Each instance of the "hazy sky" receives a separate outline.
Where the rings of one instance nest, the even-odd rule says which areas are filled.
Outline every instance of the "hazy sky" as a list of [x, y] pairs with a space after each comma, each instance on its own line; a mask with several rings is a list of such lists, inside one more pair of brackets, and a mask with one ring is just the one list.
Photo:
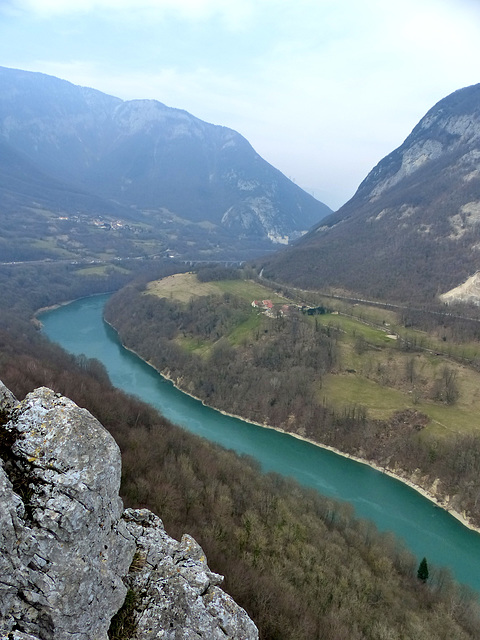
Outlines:
[[230, 127], [243, 134], [266, 160], [334, 209], [354, 194], [360, 182], [380, 159], [401, 144], [426, 111], [439, 100], [459, 88], [480, 82], [480, 0], [0, 0], [0, 65], [46, 73], [126, 99], [155, 98], [169, 106], [181, 108], [206, 121]]

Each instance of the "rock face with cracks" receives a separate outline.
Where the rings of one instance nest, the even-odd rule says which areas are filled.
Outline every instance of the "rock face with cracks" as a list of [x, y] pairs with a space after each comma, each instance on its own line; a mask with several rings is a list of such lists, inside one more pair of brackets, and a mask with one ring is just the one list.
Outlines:
[[89, 412], [46, 388], [37, 389], [19, 403], [0, 381], [0, 639], [19, 640], [106, 640], [114, 615], [125, 610], [128, 601], [129, 637], [175, 639], [193, 638], [258, 639], [256, 627], [244, 611], [218, 587], [223, 578], [209, 570], [202, 549], [188, 534], [179, 543], [167, 535], [159, 518], [147, 510], [124, 510], [119, 495], [121, 467], [120, 452], [112, 437]]

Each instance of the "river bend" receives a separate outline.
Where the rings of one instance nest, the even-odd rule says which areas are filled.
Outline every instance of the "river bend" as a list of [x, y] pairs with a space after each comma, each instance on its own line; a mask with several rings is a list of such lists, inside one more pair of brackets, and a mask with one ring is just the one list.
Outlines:
[[296, 438], [225, 415], [208, 407], [180, 391], [134, 354], [123, 348], [114, 330], [103, 321], [103, 308], [108, 296], [101, 295], [79, 300], [41, 315], [44, 334], [73, 354], [96, 358], [104, 364], [113, 384], [157, 408], [165, 417], [189, 431], [243, 454], [251, 455], [259, 461], [264, 471], [273, 471], [291, 477], [323, 494], [352, 504], [358, 516], [372, 520], [381, 531], [393, 531], [420, 560], [425, 555], [430, 563], [450, 568], [456, 579], [471, 586], [480, 594], [480, 535], [464, 526], [452, 516], [403, 483], [367, 466]]

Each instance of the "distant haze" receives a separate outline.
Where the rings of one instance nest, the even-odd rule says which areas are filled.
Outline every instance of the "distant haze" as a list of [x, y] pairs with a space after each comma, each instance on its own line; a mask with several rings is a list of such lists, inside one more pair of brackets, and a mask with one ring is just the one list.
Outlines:
[[245, 136], [266, 160], [330, 207], [337, 208], [352, 196], [360, 182], [379, 160], [402, 143], [418, 121], [434, 103], [459, 88], [480, 82], [480, 3], [476, 0], [315, 0], [117, 0], [7, 0], [0, 3], [0, 65], [46, 73], [126, 99], [153, 98], [189, 112], [206, 121], [231, 127]]
[[367, 176], [352, 199], [337, 212], [327, 217], [287, 251], [272, 255], [267, 263], [263, 262], [264, 276], [305, 288], [335, 287], [355, 292], [366, 298], [400, 300], [404, 303], [427, 305], [441, 294], [454, 290], [447, 298], [480, 303], [478, 282], [470, 277], [480, 271], [480, 172], [478, 168], [480, 153], [480, 83], [454, 92], [436, 104], [418, 124], [403, 145], [384, 158]]

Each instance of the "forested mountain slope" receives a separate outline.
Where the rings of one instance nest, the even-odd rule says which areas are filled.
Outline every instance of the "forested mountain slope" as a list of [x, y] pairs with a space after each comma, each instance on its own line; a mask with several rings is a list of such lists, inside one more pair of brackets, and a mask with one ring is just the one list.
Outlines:
[[[255, 239], [264, 248], [299, 236], [332, 211], [302, 190], [259, 156], [244, 137], [231, 129], [206, 123], [185, 111], [170, 108], [155, 100], [137, 100], [127, 101], [45, 75], [0, 67], [0, 142], [29, 162], [38, 178], [45, 173], [44, 188], [50, 191], [52, 179], [65, 184], [71, 191], [75, 205], [85, 212], [98, 212], [98, 206], [78, 199], [75, 191], [87, 192], [98, 199], [108, 200], [129, 209], [129, 219], [143, 218], [139, 212], [147, 212], [151, 223], [158, 226], [176, 220], [178, 234], [189, 224], [200, 225], [197, 231], [224, 241], [225, 237]], [[26, 194], [20, 183], [10, 184], [9, 207], [15, 208], [14, 193], [22, 204]], [[8, 170], [0, 164], [0, 185], [8, 183]]]
[[75, 187], [49, 175], [39, 166], [27, 158], [22, 152], [18, 152], [4, 140], [0, 139], [0, 195], [2, 199], [2, 209], [5, 217], [9, 214], [12, 219], [16, 219], [17, 223], [24, 221], [19, 216], [19, 212], [32, 207], [32, 203], [39, 207], [48, 208], [53, 211], [62, 211], [66, 213], [76, 213], [80, 210], [87, 210], [92, 213], [121, 216], [127, 219], [133, 218], [131, 210], [127, 207], [94, 195], [79, 187]]
[[270, 258], [265, 264], [264, 275], [309, 288], [340, 287], [375, 298], [403, 300], [428, 300], [462, 283], [480, 268], [480, 88], [479, 84], [457, 91], [439, 102], [426, 114], [401, 146], [386, 157], [368, 174], [351, 200], [335, 213], [323, 220], [294, 246]]

